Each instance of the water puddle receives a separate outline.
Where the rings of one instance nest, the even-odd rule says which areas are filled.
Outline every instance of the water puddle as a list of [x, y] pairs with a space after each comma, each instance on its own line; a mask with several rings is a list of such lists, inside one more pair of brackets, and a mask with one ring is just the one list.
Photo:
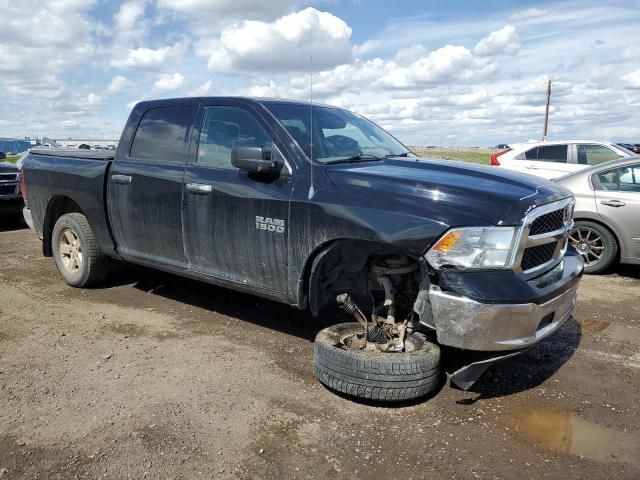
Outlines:
[[640, 342], [640, 328], [619, 324], [612, 323], [602, 320], [590, 319], [578, 321], [582, 328], [586, 331], [593, 333], [601, 333], [612, 339], [633, 342]]
[[640, 448], [640, 436], [635, 436], [627, 432], [622, 432], [589, 422], [580, 417], [565, 411], [549, 409], [532, 409], [519, 411], [512, 419], [512, 426], [519, 432], [525, 435], [546, 449], [561, 453], [565, 453], [584, 457], [595, 461], [636, 464], [640, 463], [637, 453]]
[[603, 333], [609, 337], [613, 339], [627, 341], [637, 343], [635, 342], [640, 342], [640, 328], [631, 327], [623, 325], [615, 324], [608, 327]]
[[591, 332], [601, 332], [610, 326], [610, 322], [602, 320], [589, 319], [591, 320], [584, 320], [578, 321], [584, 330]]

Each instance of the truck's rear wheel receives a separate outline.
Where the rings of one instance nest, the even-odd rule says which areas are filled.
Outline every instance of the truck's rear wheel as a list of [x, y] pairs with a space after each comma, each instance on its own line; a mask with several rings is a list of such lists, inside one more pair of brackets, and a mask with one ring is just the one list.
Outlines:
[[315, 339], [314, 352], [314, 363], [315, 373], [320, 382], [331, 389], [362, 399], [384, 401], [407, 401], [425, 396], [437, 388], [440, 378], [440, 350], [438, 346], [428, 341], [423, 334], [415, 332], [407, 336], [405, 343], [406, 347], [404, 352], [385, 353], [380, 351], [358, 350], [345, 347], [343, 339], [363, 330], [360, 324], [355, 322], [334, 325], [319, 332]]
[[54, 260], [57, 268], [66, 283], [74, 287], [87, 287], [95, 284], [104, 279], [107, 272], [107, 258], [99, 252], [95, 237], [85, 216], [79, 213], [64, 214], [57, 220], [52, 233], [52, 247]]

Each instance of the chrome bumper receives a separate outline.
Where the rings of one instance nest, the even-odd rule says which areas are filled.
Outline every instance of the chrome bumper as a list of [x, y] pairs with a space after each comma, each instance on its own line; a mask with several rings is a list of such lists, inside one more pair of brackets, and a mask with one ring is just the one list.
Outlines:
[[35, 230], [32, 215], [30, 209], [24, 207], [22, 211], [24, 220], [30, 229]]
[[444, 345], [463, 349], [485, 351], [515, 350], [527, 347], [534, 344], [555, 331], [569, 318], [575, 308], [577, 284], [562, 294], [543, 304], [486, 304], [477, 302], [468, 298], [444, 292], [437, 286], [430, 285], [428, 296], [431, 307], [433, 325], [426, 324], [436, 330], [438, 342]]

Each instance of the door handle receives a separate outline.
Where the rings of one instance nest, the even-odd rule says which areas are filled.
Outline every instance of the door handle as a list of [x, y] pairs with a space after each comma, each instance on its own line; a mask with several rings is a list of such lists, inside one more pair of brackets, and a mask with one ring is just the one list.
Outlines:
[[621, 207], [626, 205], [624, 201], [623, 203], [622, 201], [613, 199], [614, 200], [603, 200], [602, 199], [601, 204], [613, 207]]
[[538, 169], [538, 167], [536, 166], [530, 165], [526, 165], [526, 168], [529, 169]]
[[132, 177], [128, 175], [123, 175], [115, 174], [111, 176], [113, 183], [122, 184], [130, 184], [132, 180]]
[[190, 184], [186, 184], [186, 188], [189, 192], [197, 194], [208, 194], [212, 192], [212, 185], [193, 183], [188, 183]]

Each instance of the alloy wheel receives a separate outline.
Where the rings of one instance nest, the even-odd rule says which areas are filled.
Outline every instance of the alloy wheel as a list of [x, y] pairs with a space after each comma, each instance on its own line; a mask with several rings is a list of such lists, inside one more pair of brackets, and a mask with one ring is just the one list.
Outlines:
[[603, 237], [594, 229], [588, 227], [580, 226], [571, 231], [569, 238], [573, 247], [582, 255], [585, 265], [590, 266], [597, 264], [602, 258], [605, 249]]
[[67, 271], [74, 274], [79, 272], [82, 267], [83, 255], [80, 240], [74, 231], [70, 228], [66, 228], [61, 233], [59, 239], [59, 249], [60, 255], [63, 265]]

